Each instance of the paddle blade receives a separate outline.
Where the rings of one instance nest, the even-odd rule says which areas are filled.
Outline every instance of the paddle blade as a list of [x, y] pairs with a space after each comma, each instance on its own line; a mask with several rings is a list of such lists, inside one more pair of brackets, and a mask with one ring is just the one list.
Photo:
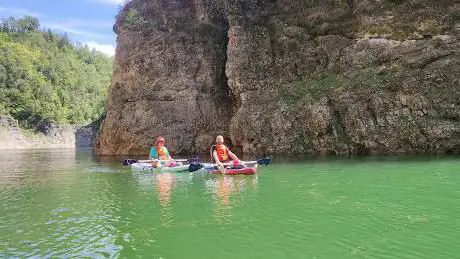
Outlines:
[[196, 164], [200, 163], [200, 161], [199, 157], [193, 157], [191, 158], [190, 158], [186, 161], [190, 164]]
[[271, 161], [271, 158], [267, 157], [266, 158], [262, 158], [257, 160], [257, 164], [262, 165], [269, 165]]
[[135, 159], [126, 159], [122, 161], [122, 164], [125, 165], [130, 165], [139, 161]]
[[203, 165], [201, 164], [190, 164], [188, 170], [189, 172], [193, 172], [201, 169], [202, 167], [203, 169]]

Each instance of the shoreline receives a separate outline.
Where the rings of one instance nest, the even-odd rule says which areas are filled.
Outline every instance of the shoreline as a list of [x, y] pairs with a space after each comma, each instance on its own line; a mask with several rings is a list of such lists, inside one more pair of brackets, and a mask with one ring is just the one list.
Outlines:
[[25, 129], [15, 126], [0, 126], [0, 150], [16, 150], [39, 149], [51, 149], [60, 148], [64, 149], [75, 148], [93, 148], [94, 140], [96, 133], [91, 127], [81, 127], [69, 125], [58, 125], [49, 128], [45, 133], [35, 130]]

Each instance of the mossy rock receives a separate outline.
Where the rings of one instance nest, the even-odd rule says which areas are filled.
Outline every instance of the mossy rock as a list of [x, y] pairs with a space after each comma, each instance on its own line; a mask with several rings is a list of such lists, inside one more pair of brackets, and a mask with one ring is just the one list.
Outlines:
[[298, 26], [287, 26], [289, 27], [285, 27], [283, 31], [284, 35], [290, 38], [296, 39], [300, 39], [304, 37], [306, 35], [306, 31], [305, 28]]
[[332, 89], [338, 88], [343, 86], [344, 82], [342, 78], [336, 74], [330, 73], [325, 73], [321, 74], [315, 75], [298, 81], [293, 82], [292, 89], [293, 90], [284, 92], [280, 101], [288, 105], [295, 105], [306, 96], [308, 95], [316, 99], [318, 99], [326, 95]]

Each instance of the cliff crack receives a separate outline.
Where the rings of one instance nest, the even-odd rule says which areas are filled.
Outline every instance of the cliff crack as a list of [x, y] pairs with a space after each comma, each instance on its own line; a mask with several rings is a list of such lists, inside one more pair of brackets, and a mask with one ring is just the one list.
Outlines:
[[429, 65], [440, 60], [450, 56], [454, 54], [456, 52], [452, 51], [448, 51], [450, 52], [445, 52], [435, 56], [429, 58], [422, 63], [419, 68], [422, 69], [423, 69]]

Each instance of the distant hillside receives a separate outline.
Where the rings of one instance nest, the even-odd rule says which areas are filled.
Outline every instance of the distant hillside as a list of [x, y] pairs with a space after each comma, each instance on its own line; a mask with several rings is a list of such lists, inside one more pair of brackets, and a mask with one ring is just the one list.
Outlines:
[[71, 43], [66, 35], [60, 35], [50, 31], [40, 31], [38, 18], [27, 16], [21, 19], [7, 18], [0, 23], [0, 115], [10, 115], [19, 121], [21, 127], [32, 128], [42, 123], [85, 124], [94, 121], [102, 115], [112, 73], [113, 59], [100, 52], [90, 49], [86, 46]]

